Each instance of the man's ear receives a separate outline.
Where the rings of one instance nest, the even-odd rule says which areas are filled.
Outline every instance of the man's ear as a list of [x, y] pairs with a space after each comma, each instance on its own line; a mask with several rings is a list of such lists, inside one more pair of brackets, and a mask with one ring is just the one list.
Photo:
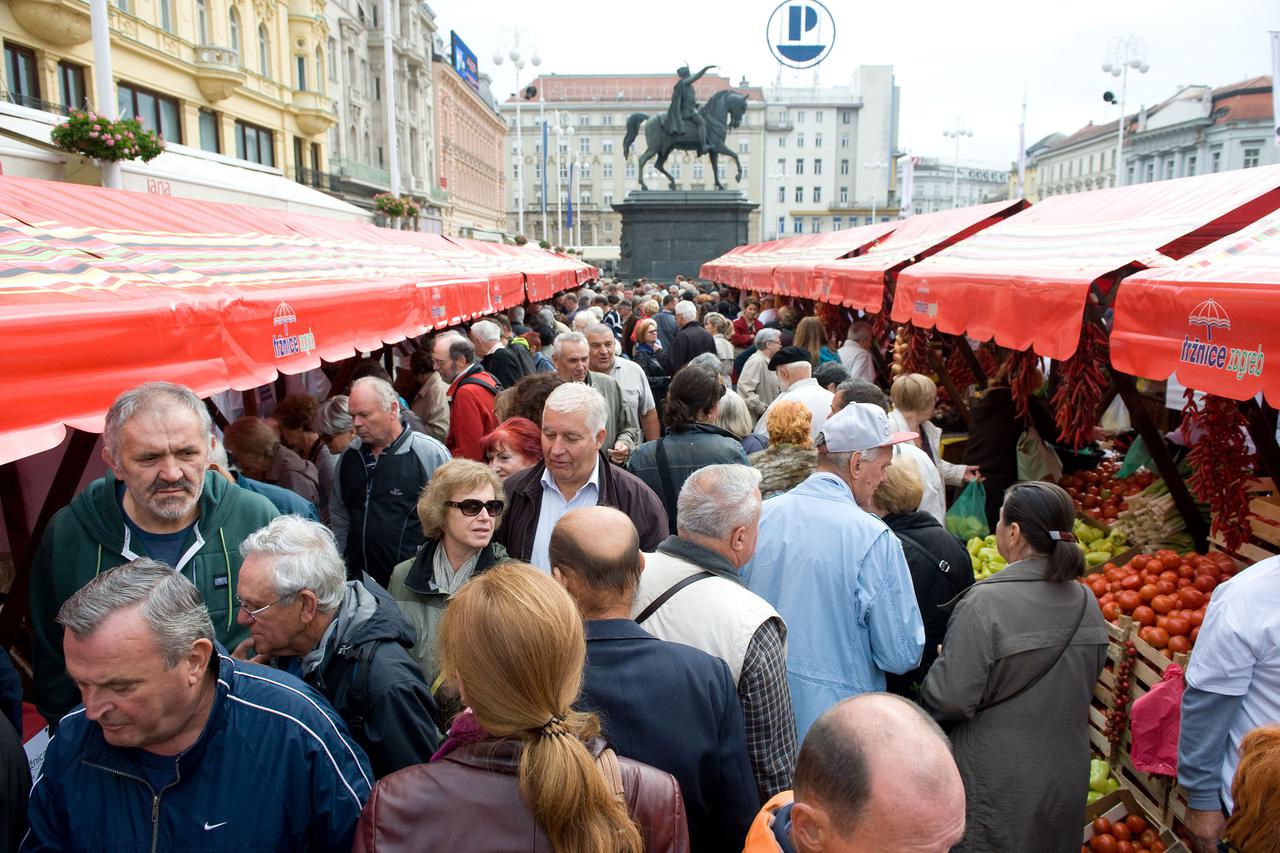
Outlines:
[[101, 449], [101, 457], [103, 461], [118, 479], [120, 479], [120, 472], [116, 465], [113, 455], [105, 444]]
[[816, 853], [823, 850], [826, 839], [831, 831], [829, 816], [819, 806], [798, 802], [794, 802], [791, 812], [791, 840], [796, 849], [802, 853]]

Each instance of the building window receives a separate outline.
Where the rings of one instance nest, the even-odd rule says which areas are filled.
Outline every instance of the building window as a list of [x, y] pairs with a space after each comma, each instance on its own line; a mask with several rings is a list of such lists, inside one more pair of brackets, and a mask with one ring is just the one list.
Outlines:
[[813, 175], [822, 175], [822, 158], [815, 158], [813, 166]]
[[681, 176], [681, 164], [678, 162], [673, 162], [669, 170], [672, 176], [678, 180]]
[[163, 30], [169, 33], [173, 33], [173, 15], [172, 0], [156, 0], [159, 8], [160, 25]]
[[588, 115], [581, 115], [579, 118], [579, 126], [585, 127], [589, 127], [591, 123], [590, 116]]
[[1187, 158], [1186, 175], [1189, 176], [1196, 176], [1197, 156], [1195, 155], [1191, 155]]
[[846, 148], [850, 147], [850, 137], [847, 135], [842, 135], [840, 138], [840, 148]]
[[838, 202], [841, 204], [847, 204], [849, 200], [849, 191], [847, 186], [841, 186], [839, 189]]
[[315, 90], [319, 93], [323, 94], [325, 89], [324, 84], [325, 72], [324, 53], [318, 45], [315, 50], [314, 63], [315, 85]]
[[1221, 165], [1221, 150], [1216, 150], [1211, 153], [1211, 172], [1216, 173], [1220, 171]]
[[832, 229], [836, 231], [840, 230], [842, 227], [843, 220], [841, 216], [834, 216], [832, 219]]
[[338, 64], [338, 53], [336, 40], [332, 38], [328, 39], [328, 75], [330, 80], [336, 82], [339, 80]]
[[741, 171], [742, 179], [745, 180], [749, 178], [749, 164], [744, 162], [741, 166]]
[[202, 150], [216, 153], [220, 153], [218, 118], [214, 112], [202, 107], [199, 111], [199, 126], [200, 146]]
[[11, 102], [36, 107], [40, 94], [35, 53], [31, 49], [6, 42], [5, 47], [5, 64], [7, 87]]
[[1131, 164], [1127, 169], [1126, 184], [1132, 185], [1134, 183], [1135, 173], [1135, 167]]
[[840, 114], [841, 116], [841, 123], [847, 125], [852, 123], [852, 110], [842, 110]]
[[271, 77], [270, 49], [268, 33], [265, 25], [260, 25], [258, 29], [258, 46], [259, 74], [264, 77], [270, 79]]
[[850, 161], [847, 159], [841, 159], [840, 164], [840, 175], [849, 175], [849, 167]]
[[777, 234], [781, 234], [785, 232], [785, 216], [779, 216], [777, 220]]
[[797, 113], [797, 123], [805, 123], [806, 115], [804, 110], [798, 110]]
[[634, 180], [636, 177], [636, 166], [634, 161], [627, 161], [625, 169], [625, 178]]
[[820, 148], [823, 143], [823, 137], [821, 133], [816, 133], [814, 136], [814, 147]]
[[794, 175], [804, 175], [804, 159], [798, 157], [795, 161], [795, 166]]
[[613, 161], [604, 161], [602, 164], [602, 178], [607, 179], [613, 179]]
[[786, 160], [780, 157], [777, 161], [777, 168], [779, 177], [784, 177], [786, 168]]
[[156, 130], [170, 141], [182, 143], [181, 132], [179, 103], [176, 99], [164, 96], [121, 82], [117, 85], [118, 107], [121, 118], [138, 118], [148, 129]]
[[611, 192], [604, 192], [602, 195], [602, 205], [605, 207], [612, 207], [614, 200], [614, 194]]
[[1152, 182], [1154, 179], [1154, 162], [1145, 163], [1144, 182]]
[[67, 109], [85, 107], [85, 86], [84, 67], [64, 60], [58, 63], [58, 70], [61, 102]]
[[723, 182], [726, 178], [726, 166], [723, 164], [718, 164], [716, 168], [717, 177], [718, 181]]
[[819, 123], [823, 122], [824, 118], [824, 112], [820, 110], [815, 111], [815, 122]]
[[738, 143], [738, 153], [749, 153], [749, 141], [745, 138], [739, 138]]
[[1165, 179], [1171, 179], [1174, 177], [1175, 163], [1174, 159], [1168, 159], [1165, 164]]
[[812, 188], [812, 201], [815, 203], [820, 203], [822, 200], [822, 191], [820, 186], [816, 186]]
[[559, 173], [561, 181], [567, 181], [569, 178], [569, 165], [567, 161], [562, 160], [559, 164]]
[[584, 162], [580, 164], [579, 172], [582, 179], [591, 179], [591, 164], [587, 162]]
[[591, 149], [590, 143], [591, 141], [589, 137], [585, 136], [581, 136], [579, 139], [579, 153], [589, 154]]
[[585, 207], [591, 205], [591, 195], [589, 191], [584, 192], [580, 193], [580, 205]]
[[793, 233], [799, 234], [804, 232], [803, 224], [803, 220], [799, 217], [795, 217], [793, 220]]
[[300, 55], [295, 57], [295, 69], [296, 77], [295, 88], [300, 91], [307, 91], [307, 62], [306, 57]]
[[197, 34], [199, 43], [204, 44], [209, 44], [208, 28], [207, 0], [196, 0], [196, 12]]
[[821, 219], [818, 217], [811, 217], [810, 221], [812, 233], [821, 233]]
[[606, 138], [601, 141], [601, 152], [604, 154], [614, 154], [614, 140], [611, 138]]
[[383, 146], [377, 146], [376, 151], [376, 163], [379, 168], [384, 168], [384, 151]]
[[799, 186], [794, 187], [794, 201], [797, 203], [802, 203], [804, 198], [803, 187]]
[[612, 126], [614, 123], [614, 118], [612, 114], [601, 115], [601, 126]]
[[230, 48], [237, 53], [237, 60], [243, 66], [243, 59], [241, 55], [241, 30], [239, 13], [234, 5], [230, 7], [228, 18]]
[[778, 191], [778, 203], [784, 203], [786, 198], [786, 186], [779, 186]]
[[1243, 149], [1243, 168], [1253, 168], [1258, 166], [1260, 161], [1260, 148], [1256, 147], [1248, 147]]
[[132, 14], [131, 0], [117, 0], [117, 6], [121, 11]]
[[[235, 123], [236, 145], [236, 156], [240, 159], [275, 167], [273, 132], [269, 130], [238, 120]], [[378, 154], [381, 155], [381, 147]]]
[[797, 133], [795, 138], [796, 140], [796, 147], [801, 148], [805, 147], [805, 138], [803, 133]]
[[693, 164], [692, 173], [692, 178], [697, 181], [700, 181], [704, 179], [704, 167], [702, 163], [698, 162]]
[[610, 219], [606, 219], [603, 224], [603, 229], [604, 233], [611, 234], [614, 229], [614, 222]]
[[787, 137], [783, 136], [778, 138], [778, 148], [786, 148], [786, 138]]

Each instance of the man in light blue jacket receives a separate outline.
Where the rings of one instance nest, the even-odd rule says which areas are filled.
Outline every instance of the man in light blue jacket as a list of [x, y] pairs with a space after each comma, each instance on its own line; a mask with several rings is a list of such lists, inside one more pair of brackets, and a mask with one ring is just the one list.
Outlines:
[[848, 696], [885, 689], [885, 672], [903, 673], [917, 666], [923, 649], [924, 631], [904, 553], [895, 535], [876, 517], [865, 510], [893, 457], [889, 446], [914, 439], [915, 433], [893, 433], [886, 413], [874, 405], [853, 403], [826, 421], [815, 443], [819, 453], [816, 473], [789, 492], [764, 502], [755, 557], [742, 571], [747, 587], [773, 605], [788, 625], [788, 677], [795, 711], [797, 736], [801, 737], [825, 710]]

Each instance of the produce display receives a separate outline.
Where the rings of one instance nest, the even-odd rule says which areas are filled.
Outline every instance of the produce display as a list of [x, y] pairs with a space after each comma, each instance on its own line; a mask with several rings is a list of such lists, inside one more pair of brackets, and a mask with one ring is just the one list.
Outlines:
[[[1114, 530], [1109, 533], [1076, 519], [1073, 525], [1073, 532], [1085, 557], [1087, 568], [1091, 569], [1104, 564], [1130, 548], [1124, 533]], [[995, 533], [984, 537], [970, 537], [965, 544], [972, 558], [975, 580], [982, 580], [1002, 570], [1007, 563], [997, 550]]]
[[1189, 652], [1194, 645], [1208, 604], [1217, 585], [1234, 575], [1237, 570], [1235, 562], [1225, 554], [1198, 555], [1193, 553], [1181, 555], [1169, 550], [1161, 550], [1152, 555], [1139, 555], [1123, 565], [1105, 564], [1102, 571], [1080, 580], [1094, 592], [1106, 620], [1117, 622], [1122, 615], [1127, 615], [1140, 625], [1138, 637], [1171, 659], [1174, 654]]
[[1100, 817], [1093, 821], [1091, 828], [1093, 833], [1088, 842], [1082, 845], [1082, 853], [1163, 853], [1168, 847], [1160, 840], [1157, 828], [1152, 826], [1145, 818], [1137, 815], [1130, 815], [1113, 822], [1104, 817]]
[[[1114, 529], [1121, 530], [1134, 545], [1144, 551], [1169, 550], [1184, 552], [1192, 550], [1194, 543], [1185, 522], [1163, 480], [1156, 479], [1138, 493], [1128, 496], [1125, 501], [1127, 508], [1121, 510], [1115, 520]], [[1131, 479], [1135, 479], [1146, 472], [1140, 472]]]
[[1091, 804], [1103, 796], [1117, 790], [1120, 786], [1120, 782], [1111, 773], [1110, 765], [1104, 759], [1091, 759], [1090, 766], [1089, 791], [1087, 797], [1087, 804]]
[[1083, 513], [1101, 523], [1111, 524], [1119, 517], [1120, 513], [1130, 508], [1128, 498], [1137, 494], [1152, 484], [1157, 478], [1150, 471], [1140, 470], [1124, 480], [1115, 477], [1121, 466], [1118, 461], [1105, 460], [1093, 471], [1081, 471], [1062, 477], [1058, 483], [1072, 498], [1078, 513]]

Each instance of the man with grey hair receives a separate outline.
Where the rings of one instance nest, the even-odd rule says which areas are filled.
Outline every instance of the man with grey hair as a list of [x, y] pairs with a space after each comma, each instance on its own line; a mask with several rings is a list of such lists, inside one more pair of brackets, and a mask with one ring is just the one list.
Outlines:
[[450, 422], [444, 445], [453, 456], [485, 462], [482, 439], [498, 425], [494, 407], [496, 397], [500, 390], [497, 379], [485, 370], [476, 360], [476, 350], [472, 342], [456, 331], [447, 331], [437, 336], [432, 342], [432, 360], [434, 368], [448, 385], [446, 394], [450, 409]]
[[891, 445], [913, 440], [915, 433], [892, 433], [887, 413], [874, 406], [855, 402], [827, 420], [817, 440], [817, 471], [793, 489], [766, 502], [760, 520], [760, 546], [742, 574], [749, 588], [774, 606], [792, 629], [792, 647], [787, 664], [798, 734], [802, 737], [825, 710], [847, 696], [885, 690], [885, 672], [904, 673], [918, 665], [923, 648], [924, 628], [901, 544], [890, 529], [867, 510], [892, 458]]
[[666, 354], [667, 365], [672, 376], [696, 356], [703, 353], [716, 354], [715, 340], [703, 325], [698, 322], [698, 311], [696, 305], [690, 301], [682, 300], [676, 303], [674, 312], [678, 329]]
[[54, 723], [80, 701], [76, 687], [66, 676], [61, 627], [54, 621], [60, 607], [74, 592], [103, 571], [142, 556], [159, 560], [196, 582], [213, 619], [218, 641], [232, 648], [247, 635], [236, 623], [232, 597], [241, 561], [235, 551], [241, 540], [279, 514], [268, 499], [240, 488], [207, 469], [213, 425], [205, 404], [186, 386], [165, 382], [150, 382], [119, 394], [106, 415], [102, 455], [110, 473], [92, 482], [51, 520], [36, 552], [30, 573], [30, 620], [32, 635], [35, 703], [42, 714]]
[[605, 447], [609, 460], [619, 465], [625, 464], [632, 451], [641, 441], [637, 414], [628, 404], [620, 386], [613, 378], [590, 370], [590, 345], [588, 337], [579, 331], [557, 336], [552, 348], [552, 360], [559, 375], [569, 383], [583, 383], [599, 392], [606, 402], [606, 425]]
[[450, 459], [449, 451], [435, 438], [406, 428], [401, 421], [399, 399], [393, 387], [383, 379], [369, 375], [354, 382], [347, 402], [357, 436], [341, 453], [336, 465], [329, 522], [352, 579], [367, 571], [379, 584], [385, 584], [395, 565], [413, 555], [424, 540], [416, 515], [416, 498], [437, 467]]
[[872, 340], [872, 326], [864, 320], [855, 320], [849, 327], [846, 340], [839, 349], [837, 353], [840, 361], [848, 372], [850, 378], [860, 379], [875, 382], [875, 365], [871, 354]]
[[502, 388], [511, 388], [523, 376], [533, 372], [533, 359], [528, 349], [521, 347], [511, 347], [504, 345], [502, 338], [502, 329], [496, 322], [489, 320], [481, 320], [471, 325], [470, 338], [475, 348], [475, 354], [480, 358], [483, 369], [493, 377]]
[[543, 460], [509, 477], [504, 485], [509, 504], [495, 540], [504, 546], [512, 558], [526, 561], [550, 573], [549, 542], [557, 520], [574, 508], [594, 506], [613, 506], [635, 521], [642, 548], [654, 548], [668, 533], [666, 514], [656, 494], [638, 477], [610, 461], [604, 452], [608, 406], [597, 390], [580, 382], [568, 382], [555, 388], [545, 401], [541, 425]]
[[588, 325], [585, 334], [589, 347], [589, 368], [591, 372], [612, 378], [618, 385], [630, 410], [634, 413], [642, 430], [644, 441], [656, 440], [660, 435], [661, 430], [656, 403], [644, 368], [632, 361], [619, 357], [616, 352], [616, 340], [610, 327], [603, 323]]
[[789, 788], [796, 755], [796, 728], [787, 678], [786, 626], [776, 609], [743, 585], [738, 573], [756, 551], [761, 505], [758, 470], [742, 465], [724, 464], [704, 467], [687, 478], [678, 497], [679, 530], [645, 555], [645, 567], [632, 606], [632, 615], [645, 630], [658, 638], [694, 646], [724, 660], [729, 666], [743, 710], [749, 759], [762, 802]]
[[367, 758], [323, 697], [292, 676], [230, 658], [215, 643], [215, 627], [195, 585], [162, 563], [142, 558], [95, 576], [61, 606], [56, 619], [64, 627], [66, 668], [83, 695], [84, 705], [65, 716], [49, 746], [28, 807], [31, 828], [22, 850], [112, 849], [116, 850], [233, 849], [345, 851], [351, 849], [357, 821], [373, 784]]
[[753, 419], [759, 419], [768, 407], [781, 392], [781, 385], [776, 375], [768, 366], [771, 359], [781, 348], [781, 331], [773, 328], [765, 328], [756, 333], [754, 341], [754, 350], [742, 367], [737, 384], [737, 391], [743, 398]]
[[249, 629], [250, 636], [232, 655], [277, 667], [301, 678], [328, 699], [367, 754], [376, 777], [428, 761], [441, 740], [434, 721], [437, 709], [415, 659], [408, 653], [418, 639], [393, 598], [367, 574], [350, 582], [331, 533], [321, 524], [293, 516], [283, 516], [246, 538], [239, 548], [244, 560], [237, 588], [238, 620]]

